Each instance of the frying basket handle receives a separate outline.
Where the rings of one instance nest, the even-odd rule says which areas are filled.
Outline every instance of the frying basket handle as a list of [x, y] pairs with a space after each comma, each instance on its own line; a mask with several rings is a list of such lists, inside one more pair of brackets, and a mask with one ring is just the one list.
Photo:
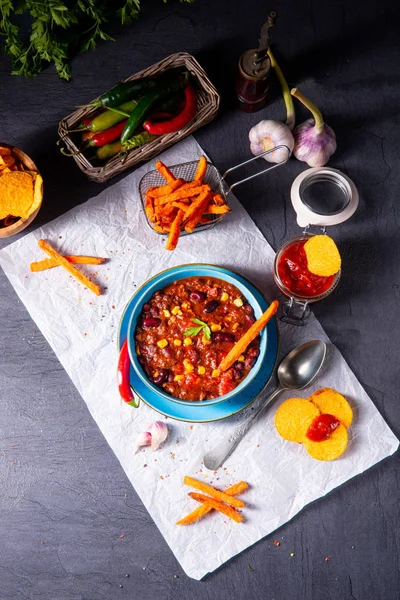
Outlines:
[[291, 155], [291, 150], [285, 145], [279, 145], [264, 152], [241, 163], [232, 167], [225, 171], [221, 178], [221, 181], [225, 181], [225, 177], [231, 172], [237, 169], [269, 154], [277, 150], [281, 149], [285, 149], [287, 152], [287, 156], [284, 160], [274, 164], [263, 170], [238, 181], [234, 183], [227, 189], [226, 194], [227, 194], [236, 186], [243, 183], [248, 181], [280, 166], [286, 163], [289, 159]]

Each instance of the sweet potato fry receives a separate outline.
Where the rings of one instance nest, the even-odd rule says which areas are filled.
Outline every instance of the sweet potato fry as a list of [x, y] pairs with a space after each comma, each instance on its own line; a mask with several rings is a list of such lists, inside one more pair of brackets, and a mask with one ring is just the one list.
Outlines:
[[167, 182], [168, 183], [172, 183], [176, 178], [168, 168], [162, 161], [157, 161], [155, 166], [158, 171], [164, 178]]
[[149, 221], [153, 222], [154, 220], [155, 215], [154, 210], [154, 199], [149, 196], [146, 197], [145, 206], [145, 211]]
[[171, 226], [170, 233], [166, 245], [166, 250], [174, 250], [178, 242], [179, 237], [181, 229], [181, 225], [184, 214], [183, 210], [179, 210]]
[[185, 229], [188, 233], [192, 233], [195, 227], [198, 223], [204, 212], [205, 208], [209, 202], [210, 195], [209, 192], [205, 192], [199, 195], [197, 199], [191, 204], [190, 208], [186, 211], [185, 216]]
[[224, 214], [230, 212], [231, 209], [229, 208], [227, 204], [221, 205], [210, 204], [205, 208], [204, 214], [213, 214], [217, 215]]
[[210, 190], [210, 185], [201, 185], [203, 186], [191, 187], [193, 188], [178, 189], [177, 191], [165, 196], [160, 197], [155, 199], [155, 205], [162, 205], [167, 203], [176, 201], [180, 200], [184, 198], [190, 198], [194, 196], [197, 196], [202, 193], [207, 191], [208, 193]]
[[153, 189], [149, 192], [148, 190], [147, 195], [149, 197], [156, 198], [170, 194], [174, 192], [184, 184], [184, 179], [176, 179], [170, 183], [164, 185]]
[[206, 173], [207, 167], [207, 162], [206, 157], [202, 156], [199, 161], [194, 178], [194, 181], [202, 180], [204, 177]]
[[233, 347], [222, 361], [218, 367], [219, 371], [225, 371], [230, 368], [233, 364], [245, 351], [248, 346], [258, 335], [277, 311], [280, 303], [275, 299], [263, 314], [247, 331], [235, 344]]
[[213, 199], [216, 205], [223, 205], [227, 203], [225, 201], [221, 194], [214, 194]]
[[194, 499], [200, 502], [204, 503], [211, 508], [213, 508], [218, 511], [227, 516], [239, 524], [245, 518], [233, 508], [215, 499], [199, 493], [191, 492], [188, 494]]
[[[98, 265], [102, 264], [108, 260], [104, 258], [85, 256], [68, 255], [63, 257], [70, 263], [73, 264], [89, 264]], [[49, 269], [60, 265], [58, 261], [52, 258], [48, 258], [41, 261], [35, 262], [30, 263], [30, 270], [33, 272], [37, 272]]]
[[244, 506], [244, 502], [239, 499], [230, 496], [225, 493], [220, 491], [216, 489], [212, 486], [188, 476], [184, 476], [184, 484], [192, 487], [210, 495], [213, 498], [221, 502], [224, 502], [232, 506], [240, 508]]
[[158, 232], [159, 233], [168, 233], [169, 231], [169, 230], [157, 224], [154, 227], [154, 231]]
[[189, 207], [187, 202], [186, 204], [185, 201], [177, 201], [172, 203], [172, 206], [178, 208], [182, 210], [186, 213]]
[[[205, 503], [181, 519], [175, 524], [180, 525], [185, 525], [190, 524], [198, 520], [208, 513], [212, 511], [213, 507]], [[240, 494], [248, 488], [248, 484], [244, 481], [240, 481], [226, 489], [225, 493], [230, 496], [234, 496]]]
[[158, 218], [171, 215], [173, 213], [177, 211], [176, 206], [174, 206], [174, 202], [173, 204], [168, 204], [161, 207], [156, 207], [155, 209], [155, 213]]
[[102, 292], [100, 287], [93, 282], [86, 276], [73, 266], [66, 258], [62, 256], [44, 239], [38, 240], [38, 245], [49, 257], [54, 259], [70, 273], [74, 277], [83, 285], [89, 289], [98, 296], [100, 296]]

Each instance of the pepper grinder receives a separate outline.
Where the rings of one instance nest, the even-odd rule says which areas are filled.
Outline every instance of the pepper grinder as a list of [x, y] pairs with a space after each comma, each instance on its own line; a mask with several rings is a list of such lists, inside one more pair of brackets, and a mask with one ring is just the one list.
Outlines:
[[268, 86], [268, 76], [271, 66], [270, 60], [268, 56], [269, 42], [269, 28], [275, 25], [276, 16], [276, 12], [270, 12], [267, 20], [263, 25], [261, 29], [258, 49], [249, 49], [242, 54], [239, 60], [235, 87], [240, 109], [246, 112], [257, 112], [266, 105], [266, 101]]

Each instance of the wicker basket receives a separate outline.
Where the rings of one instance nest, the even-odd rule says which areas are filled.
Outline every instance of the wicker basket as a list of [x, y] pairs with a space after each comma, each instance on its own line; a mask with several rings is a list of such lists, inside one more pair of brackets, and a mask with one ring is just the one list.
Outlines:
[[76, 153], [73, 157], [78, 166], [90, 180], [103, 182], [131, 167], [154, 157], [192, 133], [210, 121], [216, 116], [220, 99], [219, 95], [204, 71], [194, 57], [187, 53], [182, 52], [174, 54], [128, 78], [127, 81], [143, 77], [156, 75], [167, 69], [183, 66], [191, 73], [198, 98], [198, 109], [195, 117], [187, 126], [176, 132], [163, 135], [139, 148], [132, 150], [122, 156], [118, 156], [110, 160], [103, 166], [93, 166], [89, 160], [82, 154], [68, 133], [70, 129], [75, 129], [82, 119], [92, 116], [97, 110], [91, 107], [81, 108], [60, 121], [58, 131], [60, 137], [70, 151]]

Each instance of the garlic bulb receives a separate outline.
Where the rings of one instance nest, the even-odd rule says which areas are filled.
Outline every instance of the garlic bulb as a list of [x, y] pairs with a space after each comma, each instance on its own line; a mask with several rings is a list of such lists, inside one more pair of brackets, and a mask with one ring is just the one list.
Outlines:
[[[250, 151], [256, 156], [279, 145], [284, 145], [288, 147], [291, 153], [294, 147], [294, 139], [289, 127], [280, 121], [268, 120], [262, 120], [249, 131]], [[288, 157], [287, 151], [282, 148], [264, 156], [265, 160], [272, 163], [279, 163], [285, 161]]]
[[138, 437], [136, 441], [136, 453], [139, 447], [151, 445], [152, 451], [157, 450], [161, 444], [165, 441], [167, 437], [169, 432], [167, 424], [163, 422], [159, 421], [155, 421], [150, 425], [149, 430], [141, 433]]
[[295, 87], [291, 92], [300, 102], [310, 110], [314, 118], [308, 119], [303, 123], [295, 128], [294, 132], [295, 145], [293, 153], [298, 160], [305, 162], [311, 167], [320, 167], [326, 165], [330, 158], [335, 152], [337, 147], [335, 134], [331, 127], [324, 123], [322, 115], [316, 106], [310, 101]]

